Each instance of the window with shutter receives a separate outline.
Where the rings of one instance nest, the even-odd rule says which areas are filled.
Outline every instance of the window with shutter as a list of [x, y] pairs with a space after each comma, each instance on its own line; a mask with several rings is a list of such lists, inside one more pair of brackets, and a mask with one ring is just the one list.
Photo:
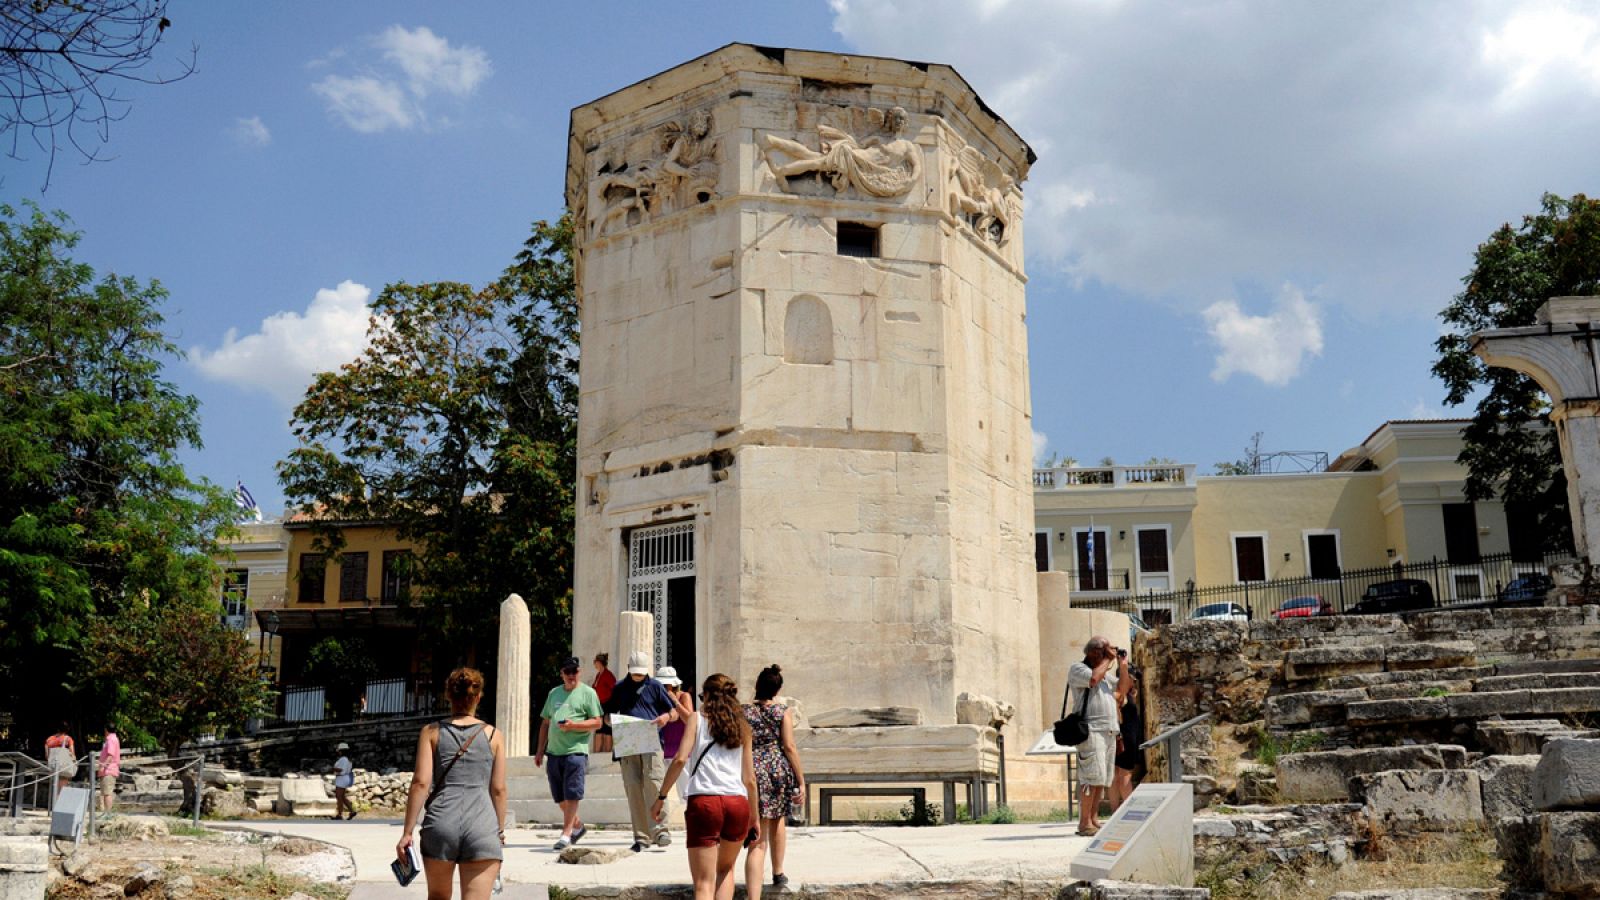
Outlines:
[[368, 553], [364, 552], [343, 553], [340, 562], [340, 589], [339, 598], [341, 602], [362, 601], [367, 600], [368, 566]]

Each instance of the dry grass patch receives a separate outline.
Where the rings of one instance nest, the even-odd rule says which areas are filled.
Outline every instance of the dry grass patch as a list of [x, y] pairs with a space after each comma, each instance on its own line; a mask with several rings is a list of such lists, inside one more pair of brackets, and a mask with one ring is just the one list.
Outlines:
[[1412, 888], [1498, 888], [1501, 865], [1492, 833], [1475, 830], [1460, 833], [1384, 838], [1373, 842], [1374, 853], [1338, 868], [1320, 863], [1306, 866], [1279, 865], [1264, 856], [1222, 855], [1210, 860], [1197, 860], [1196, 885], [1211, 888], [1213, 900], [1323, 900], [1338, 892]]

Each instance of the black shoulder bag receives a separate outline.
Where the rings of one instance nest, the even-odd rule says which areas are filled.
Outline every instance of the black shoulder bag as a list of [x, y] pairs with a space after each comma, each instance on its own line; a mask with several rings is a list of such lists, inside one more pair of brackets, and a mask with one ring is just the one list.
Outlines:
[[1067, 714], [1067, 704], [1070, 697], [1070, 675], [1067, 688], [1064, 695], [1061, 713], [1062, 717], [1053, 724], [1053, 740], [1059, 746], [1075, 746], [1082, 743], [1088, 739], [1090, 731], [1084, 715], [1089, 697], [1095, 686], [1092, 684], [1084, 690], [1083, 699], [1079, 709], [1070, 715]]

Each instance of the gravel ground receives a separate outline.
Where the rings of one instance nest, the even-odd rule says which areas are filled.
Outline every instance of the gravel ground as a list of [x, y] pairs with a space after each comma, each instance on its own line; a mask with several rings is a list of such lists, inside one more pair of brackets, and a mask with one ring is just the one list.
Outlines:
[[[327, 900], [345, 897], [356, 868], [348, 850], [311, 839], [207, 828], [197, 834], [185, 823], [155, 817], [129, 816], [115, 818], [96, 843], [82, 845], [73, 856], [53, 863], [51, 900], [83, 900], [124, 896], [124, 888], [142, 866], [160, 867], [162, 883], [151, 885], [134, 896], [160, 899], [176, 894], [190, 900], [278, 900], [299, 891]], [[193, 882], [192, 888], [172, 884], [186, 876]]]

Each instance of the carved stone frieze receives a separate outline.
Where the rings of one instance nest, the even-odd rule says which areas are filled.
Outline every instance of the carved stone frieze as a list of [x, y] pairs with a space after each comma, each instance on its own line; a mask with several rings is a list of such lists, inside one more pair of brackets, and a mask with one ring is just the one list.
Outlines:
[[968, 225], [978, 234], [998, 245], [1005, 244], [1019, 212], [1015, 180], [1004, 172], [998, 165], [970, 146], [963, 146], [953, 157], [950, 175], [949, 212]]
[[[763, 136], [763, 150], [767, 164], [785, 190], [795, 191], [796, 181], [806, 175], [825, 176], [835, 193], [853, 191], [876, 198], [893, 198], [906, 196], [921, 176], [923, 150], [903, 134], [909, 117], [903, 108], [895, 107], [885, 111], [880, 109], [856, 110], [856, 119], [865, 118], [865, 122], [849, 126], [856, 134], [822, 123], [817, 126], [818, 144], [816, 148], [769, 133]], [[863, 133], [870, 134], [863, 139], [856, 136]]]
[[651, 142], [650, 154], [636, 163], [624, 159], [603, 165], [593, 178], [590, 201], [584, 205], [590, 234], [598, 236], [652, 220], [666, 214], [710, 201], [716, 194], [719, 164], [717, 159], [718, 141], [709, 138], [712, 118], [708, 110], [695, 110], [682, 121], [669, 122], [657, 129]]

